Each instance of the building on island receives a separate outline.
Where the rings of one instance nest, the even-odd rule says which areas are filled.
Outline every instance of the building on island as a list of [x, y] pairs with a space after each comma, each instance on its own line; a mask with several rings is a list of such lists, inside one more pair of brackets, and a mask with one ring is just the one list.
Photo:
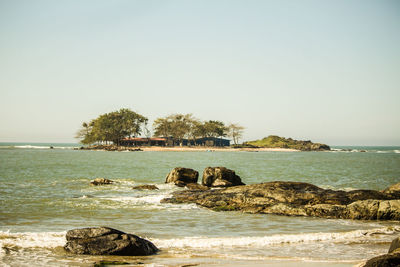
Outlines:
[[125, 138], [120, 141], [120, 145], [128, 147], [139, 146], [180, 146], [182, 143], [182, 146], [202, 146], [213, 147], [211, 146], [221, 147], [230, 146], [230, 140], [221, 138], [212, 137], [208, 137], [193, 139], [183, 139], [180, 141], [171, 137], [168, 138], [162, 137], [143, 138], [137, 137], [132, 137], [128, 138]]

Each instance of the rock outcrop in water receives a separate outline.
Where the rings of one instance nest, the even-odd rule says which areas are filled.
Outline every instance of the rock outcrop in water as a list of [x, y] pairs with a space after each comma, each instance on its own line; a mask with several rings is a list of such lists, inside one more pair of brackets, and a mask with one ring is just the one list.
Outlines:
[[132, 187], [132, 189], [137, 190], [159, 190], [159, 188], [155, 185], [145, 184], [147, 185], [140, 185]]
[[104, 178], [96, 178], [89, 183], [92, 185], [103, 185], [112, 184], [113, 182], [112, 180]]
[[173, 183], [178, 186], [184, 186], [187, 184], [193, 183], [197, 183], [199, 174], [197, 171], [189, 168], [185, 168], [177, 167], [172, 170], [166, 177], [165, 183]]
[[104, 227], [94, 227], [92, 228], [88, 228], [76, 229], [68, 231], [66, 235], [67, 242], [64, 248], [67, 251], [76, 254], [101, 255], [112, 255], [135, 256], [142, 256], [155, 254], [158, 250], [156, 246], [149, 241], [132, 234], [128, 234], [112, 228]]
[[204, 169], [203, 174], [202, 181], [202, 185], [210, 187], [227, 187], [241, 185], [246, 185], [241, 181], [240, 176], [236, 175], [235, 171], [228, 169], [224, 167], [208, 167]]
[[204, 207], [219, 211], [224, 210], [235, 210], [250, 213], [278, 214], [282, 215], [299, 216], [307, 216], [331, 218], [370, 220], [400, 220], [400, 199], [396, 190], [390, 193], [381, 192], [373, 190], [362, 190], [344, 191], [326, 190], [311, 184], [299, 182], [284, 182], [278, 181], [258, 184], [229, 187], [224, 189], [204, 190], [187, 190], [174, 192], [172, 197], [164, 199], [161, 202], [172, 203], [195, 203]]
[[400, 236], [392, 241], [391, 245], [389, 249], [388, 254], [381, 255], [373, 258], [369, 260], [362, 264], [358, 265], [360, 267], [396, 267], [400, 266]]

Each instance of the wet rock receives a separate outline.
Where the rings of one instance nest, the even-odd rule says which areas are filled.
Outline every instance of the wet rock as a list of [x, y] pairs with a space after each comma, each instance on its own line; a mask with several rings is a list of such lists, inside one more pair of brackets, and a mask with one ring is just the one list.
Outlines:
[[400, 251], [397, 253], [392, 253], [379, 256], [373, 258], [369, 260], [363, 265], [360, 266], [365, 267], [399, 267], [400, 265]]
[[195, 203], [201, 206], [216, 210], [239, 210], [244, 212], [253, 213], [278, 214], [296, 216], [307, 216], [331, 218], [375, 220], [400, 220], [400, 199], [396, 199], [393, 195], [373, 190], [355, 190], [347, 192], [345, 191], [326, 190], [311, 184], [298, 182], [284, 182], [278, 181], [258, 184], [239, 186], [203, 191], [197, 190], [186, 190], [174, 192], [171, 198], [163, 199], [162, 202], [173, 203]]
[[92, 228], [88, 228], [76, 229], [68, 231], [66, 235], [67, 242], [64, 248], [68, 252], [76, 254], [101, 255], [113, 255], [136, 256], [142, 256], [155, 254], [158, 250], [156, 246], [149, 241], [132, 234], [128, 234], [112, 228], [104, 227], [94, 227]]
[[92, 185], [103, 185], [112, 184], [113, 182], [114, 181], [104, 178], [96, 178], [89, 183]]
[[198, 172], [192, 169], [186, 168], [177, 167], [172, 170], [166, 177], [166, 179], [165, 183], [174, 183], [175, 185], [182, 186], [182, 187], [190, 183], [197, 183], [198, 179]]
[[388, 254], [381, 255], [368, 260], [364, 263], [359, 265], [361, 267], [396, 267], [400, 266], [400, 236], [392, 241], [391, 245], [389, 249]]
[[188, 183], [190, 184], [186, 184], [186, 187], [191, 190], [209, 190], [209, 187], [196, 183]]
[[400, 197], [400, 183], [396, 183], [396, 184], [390, 186], [381, 192], [388, 194], [392, 194]]
[[139, 190], [159, 190], [159, 188], [157, 186], [153, 185], [138, 185], [140, 186], [136, 186], [132, 187], [132, 189]]
[[241, 181], [240, 176], [236, 175], [235, 171], [228, 169], [224, 167], [206, 167], [203, 172], [202, 185], [210, 187], [227, 187], [241, 185], [246, 185]]
[[393, 240], [390, 246], [388, 253], [392, 253], [393, 252], [396, 250], [400, 249], [400, 237], [397, 237], [397, 238]]

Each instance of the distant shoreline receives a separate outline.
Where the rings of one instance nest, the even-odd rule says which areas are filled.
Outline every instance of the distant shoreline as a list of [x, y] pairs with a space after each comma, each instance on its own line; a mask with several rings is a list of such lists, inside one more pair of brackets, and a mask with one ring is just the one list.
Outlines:
[[226, 152], [246, 151], [249, 152], [269, 151], [282, 152], [299, 152], [300, 150], [293, 149], [279, 148], [234, 148], [226, 147], [228, 148], [218, 147], [161, 147], [154, 146], [150, 147], [138, 147], [144, 151], [155, 151], [160, 152], [164, 151], [169, 152], [212, 152], [216, 151], [221, 152], [219, 151]]

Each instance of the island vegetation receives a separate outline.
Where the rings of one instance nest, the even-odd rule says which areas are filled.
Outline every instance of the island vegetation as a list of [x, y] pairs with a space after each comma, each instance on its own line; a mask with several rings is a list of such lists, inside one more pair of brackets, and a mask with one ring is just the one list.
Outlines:
[[[125, 138], [135, 137], [143, 135], [147, 138], [151, 138], [151, 132], [148, 126], [148, 118], [129, 109], [119, 109], [121, 110], [103, 114], [94, 119], [89, 122], [84, 122], [81, 128], [77, 133], [76, 138], [78, 138], [82, 144], [89, 145], [93, 144], [104, 145], [112, 144], [118, 146], [120, 146], [122, 140]], [[232, 123], [228, 125], [221, 121], [213, 120], [202, 121], [196, 118], [191, 114], [172, 114], [165, 117], [161, 117], [156, 119], [153, 124], [154, 136], [167, 138], [176, 141], [173, 143], [183, 144], [183, 140], [195, 140], [199, 138], [205, 138], [209, 137], [218, 138], [231, 137], [234, 143], [238, 144], [239, 140], [243, 134], [244, 127]]]
[[[203, 121], [195, 117], [191, 114], [173, 114], [155, 119], [153, 124], [154, 136], [174, 141], [171, 144], [182, 146], [184, 142], [187, 144], [196, 144], [196, 140], [203, 138], [221, 139], [229, 136], [232, 139], [234, 148], [271, 148], [294, 149], [304, 151], [311, 151], [330, 150], [329, 145], [307, 141], [303, 141], [271, 135], [260, 140], [250, 141], [239, 144], [239, 140], [243, 135], [244, 127], [232, 123], [228, 125], [221, 121], [217, 120], [209, 120]], [[124, 108], [119, 110], [103, 114], [94, 119], [89, 122], [84, 122], [81, 127], [76, 136], [82, 144], [89, 145], [112, 145], [118, 148], [123, 142], [127, 138], [135, 137], [143, 135], [150, 140], [151, 134], [148, 124], [148, 118], [129, 109]]]
[[96, 143], [101, 144], [112, 144], [119, 146], [122, 139], [126, 137], [141, 135], [143, 129], [147, 127], [148, 118], [128, 109], [119, 109], [121, 110], [103, 114], [89, 122], [84, 122], [81, 129], [77, 132], [76, 138], [80, 139], [80, 142], [87, 145]]
[[199, 138], [213, 137], [216, 138], [231, 137], [236, 145], [243, 134], [244, 127], [237, 124], [229, 124], [227, 127], [224, 122], [215, 120], [202, 121], [196, 118], [191, 114], [173, 114], [168, 116], [159, 118], [156, 119], [153, 124], [154, 132], [155, 136], [162, 137], [171, 137], [178, 141], [181, 145], [184, 139], [195, 140]]
[[294, 149], [304, 151], [330, 150], [330, 147], [328, 145], [319, 143], [314, 143], [309, 140], [307, 141], [295, 140], [291, 138], [280, 137], [275, 135], [271, 135], [260, 140], [250, 141], [243, 144], [244, 147], [265, 148], [283, 148]]

